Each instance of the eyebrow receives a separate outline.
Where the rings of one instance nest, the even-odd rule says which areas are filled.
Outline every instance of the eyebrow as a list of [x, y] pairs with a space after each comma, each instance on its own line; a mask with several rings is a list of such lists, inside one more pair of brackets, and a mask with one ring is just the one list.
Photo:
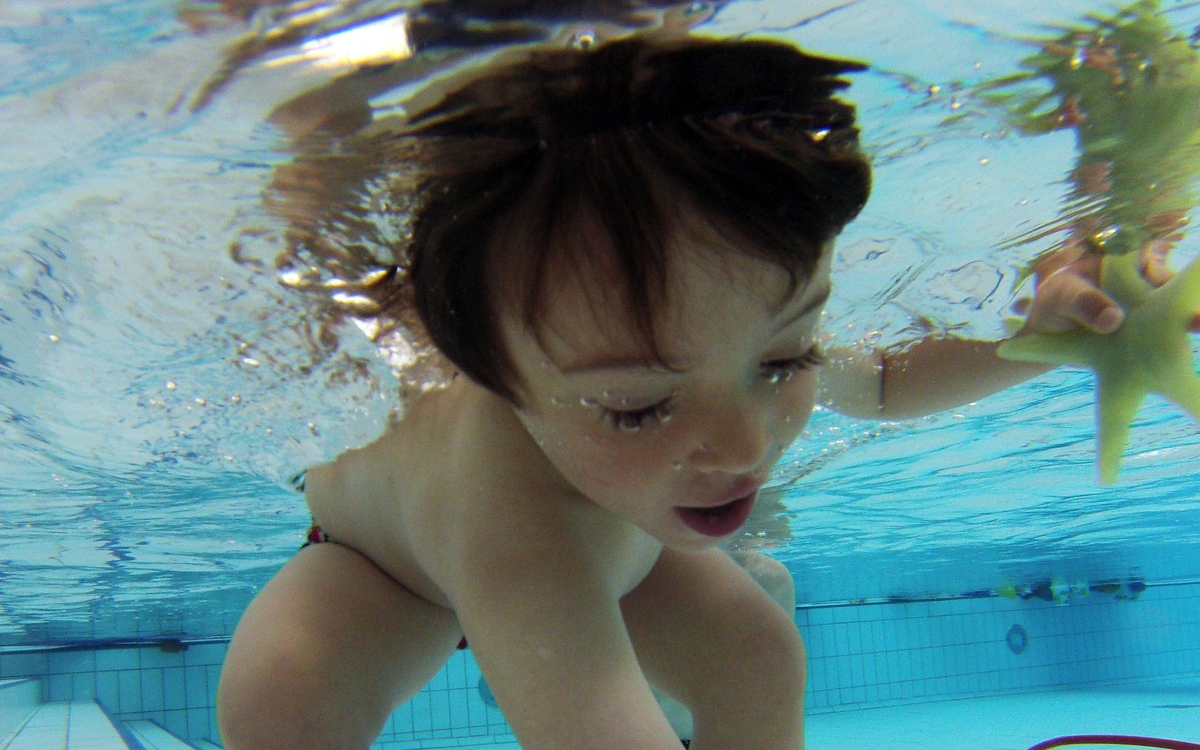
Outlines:
[[604, 355], [570, 364], [559, 368], [564, 375], [578, 375], [606, 371], [629, 370], [646, 370], [661, 374], [678, 374], [684, 372], [684, 367], [672, 367], [660, 361], [640, 354], [636, 355], [618, 355], [614, 356]]
[[773, 336], [784, 330], [803, 318], [822, 308], [828, 301], [831, 295], [832, 290], [832, 286], [827, 284], [810, 300], [796, 312], [780, 322], [773, 330]]
[[[685, 367], [675, 367], [639, 353], [639, 354], [602, 355], [592, 358], [587, 358], [558, 369], [565, 375], [576, 375], [607, 371], [628, 370], [648, 370], [661, 374], [679, 374], [685, 371]], [[779, 322], [772, 330], [773, 337], [803, 318], [822, 308], [831, 296], [832, 286], [826, 285], [811, 299], [794, 313]]]

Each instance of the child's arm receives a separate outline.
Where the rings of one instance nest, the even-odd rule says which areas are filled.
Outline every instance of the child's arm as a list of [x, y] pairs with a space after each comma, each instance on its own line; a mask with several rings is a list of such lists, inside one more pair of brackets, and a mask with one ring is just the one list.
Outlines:
[[[901, 419], [927, 415], [974, 401], [1029, 379], [1050, 369], [1044, 365], [1001, 359], [995, 352], [1001, 342], [946, 338], [929, 338], [893, 351], [865, 352], [847, 349], [832, 349], [822, 377], [820, 403], [849, 416], [883, 419]], [[1039, 267], [1036, 293], [1026, 325], [1018, 335], [1028, 332], [1059, 333], [1083, 326], [1105, 334], [1116, 330], [1123, 320], [1123, 310], [1098, 288], [1099, 255], [1086, 255], [1073, 248], [1050, 255]]]
[[898, 351], [865, 352], [846, 349], [832, 349], [829, 354], [829, 363], [823, 373], [819, 398], [822, 405], [852, 417], [895, 420], [924, 416], [972, 402], [1015, 385], [1050, 369], [1043, 365], [1002, 360], [995, 352], [1000, 342], [944, 338], [929, 338]]
[[[583, 746], [595, 750], [677, 750], [680, 744], [645, 679], [625, 627], [614, 582], [604, 580], [603, 562], [582, 554], [575, 534], [569, 527], [545, 533], [546, 524], [523, 511], [530, 501], [513, 497], [514, 519], [507, 525], [499, 518], [488, 523], [493, 540], [476, 539], [462, 557], [462, 566], [455, 574], [453, 606], [489, 685], [521, 745], [528, 750], [553, 750]], [[502, 538], [532, 537], [543, 541], [512, 549]]]
[[[791, 616], [723, 551], [688, 552], [662, 548], [655, 557], [642, 554], [658, 546], [643, 536], [591, 523], [581, 527], [526, 511], [546, 502], [545, 498], [511, 496], [498, 506], [513, 510], [512, 518], [482, 510], [478, 534], [451, 575], [454, 609], [490, 687], [525, 750], [587, 747], [591, 750], [678, 750], [680, 742], [649, 688], [648, 677], [691, 709], [696, 720], [696, 743], [707, 747], [776, 750], [802, 745], [804, 678], [803, 647]], [[633, 568], [613, 561], [639, 559]]]

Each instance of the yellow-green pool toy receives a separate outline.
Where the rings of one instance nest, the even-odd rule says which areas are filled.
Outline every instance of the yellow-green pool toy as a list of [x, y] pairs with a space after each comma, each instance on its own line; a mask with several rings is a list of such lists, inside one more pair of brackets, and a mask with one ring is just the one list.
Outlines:
[[1010, 359], [1093, 368], [1097, 375], [1098, 474], [1104, 484], [1116, 481], [1132, 421], [1148, 392], [1165, 396], [1200, 422], [1200, 378], [1192, 361], [1189, 328], [1200, 307], [1200, 259], [1194, 261], [1163, 287], [1156, 289], [1138, 273], [1139, 251], [1153, 240], [1177, 241], [1197, 203], [1196, 190], [1200, 172], [1200, 56], [1193, 42], [1170, 26], [1158, 0], [1141, 0], [1108, 17], [1090, 16], [1082, 26], [1060, 29], [1060, 35], [1038, 41], [1041, 50], [1023, 61], [1026, 71], [979, 86], [982, 100], [1004, 109], [1008, 119], [1021, 133], [1034, 134], [1066, 129], [1076, 132], [1079, 157], [1071, 178], [1072, 189], [1063, 219], [1006, 245], [1011, 248], [1066, 229], [1091, 252], [1102, 253], [1101, 287], [1126, 310], [1126, 320], [1117, 333], [1102, 335], [1080, 330], [1069, 333], [1025, 335], [1002, 344], [998, 353]]

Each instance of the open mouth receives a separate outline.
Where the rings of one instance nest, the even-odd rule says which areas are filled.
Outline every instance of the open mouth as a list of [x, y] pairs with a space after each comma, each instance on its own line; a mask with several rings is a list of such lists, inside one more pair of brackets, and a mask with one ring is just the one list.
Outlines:
[[719, 537], [731, 534], [743, 525], [748, 518], [758, 494], [753, 492], [748, 495], [723, 505], [705, 508], [677, 506], [676, 510], [685, 524], [694, 531], [712, 537]]

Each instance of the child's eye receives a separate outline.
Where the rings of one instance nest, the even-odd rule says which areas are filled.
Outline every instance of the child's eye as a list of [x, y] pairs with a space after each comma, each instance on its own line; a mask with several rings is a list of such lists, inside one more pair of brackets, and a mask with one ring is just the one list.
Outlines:
[[661, 424], [670, 421], [671, 415], [671, 398], [650, 406], [634, 410], [618, 410], [603, 408], [603, 415], [613, 429], [623, 432], [636, 432], [651, 424]]
[[770, 383], [775, 384], [786, 382], [792, 378], [797, 372], [818, 367], [825, 363], [825, 356], [818, 343], [798, 357], [770, 361], [763, 363], [762, 368], [764, 376]]

